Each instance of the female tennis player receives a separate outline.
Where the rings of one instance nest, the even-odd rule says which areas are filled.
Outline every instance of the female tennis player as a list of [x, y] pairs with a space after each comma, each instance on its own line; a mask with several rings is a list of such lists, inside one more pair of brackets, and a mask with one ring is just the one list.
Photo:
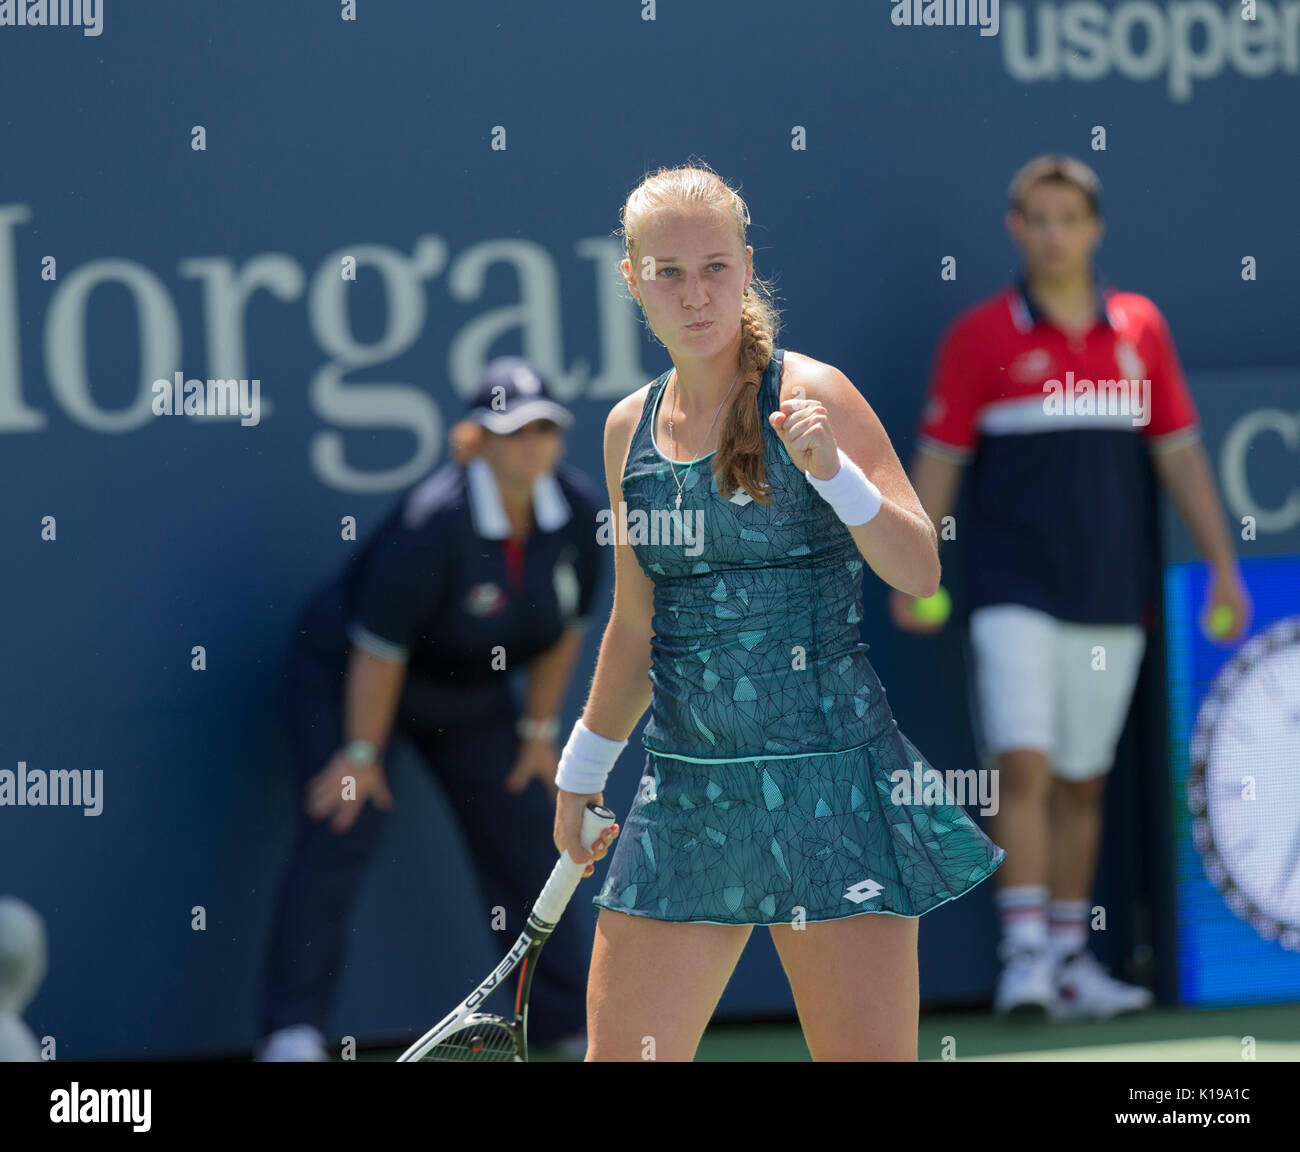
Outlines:
[[616, 591], [587, 704], [561, 755], [554, 832], [556, 847], [586, 859], [577, 835], [584, 803], [602, 797], [607, 774], [647, 707], [646, 768], [603, 883], [587, 996], [588, 1060], [691, 1060], [754, 925], [767, 925], [789, 980], [809, 1050], [816, 1060], [915, 1060], [918, 1030], [917, 918], [991, 876], [1006, 856], [955, 803], [929, 803], [900, 783], [934, 771], [896, 725], [859, 633], [863, 561], [889, 584], [917, 597], [932, 595], [941, 580], [935, 534], [872, 407], [837, 368], [775, 346], [777, 315], [766, 286], [754, 276], [745, 202], [705, 165], [659, 170], [632, 192], [623, 209], [624, 276], [674, 367], [613, 407], [605, 428], [608, 497], [629, 528], [615, 548]]
[[[341, 572], [312, 598], [297, 621], [289, 667], [289, 704], [294, 762], [304, 796], [298, 834], [279, 897], [261, 1006], [262, 1060], [324, 1059], [324, 1039], [355, 895], [394, 802], [384, 767], [385, 748], [399, 732], [408, 738], [440, 782], [466, 841], [484, 902], [483, 931], [492, 924], [513, 941], [554, 860], [548, 829], [558, 755], [558, 720], [596, 591], [601, 558], [592, 527], [602, 497], [586, 476], [561, 464], [569, 412], [553, 400], [540, 373], [526, 360], [506, 357], [488, 364], [469, 414], [451, 433], [455, 458], [412, 489]], [[544, 1046], [570, 1039], [585, 1046], [582, 971], [586, 946], [576, 917], [559, 922], [531, 992], [531, 1039]], [[509, 674], [528, 669], [522, 710]]]

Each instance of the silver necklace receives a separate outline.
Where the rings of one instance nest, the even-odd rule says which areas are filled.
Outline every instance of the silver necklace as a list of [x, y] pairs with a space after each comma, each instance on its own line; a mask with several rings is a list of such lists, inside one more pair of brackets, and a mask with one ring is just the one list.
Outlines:
[[[682, 479], [678, 481], [674, 463], [676, 452], [674, 430], [674, 423], [672, 417], [673, 404], [670, 404], [669, 418], [670, 448], [671, 455], [669, 461], [675, 483], [677, 487], [676, 508], [680, 512], [684, 485], [695, 463], [702, 459], [702, 455], [692, 460]], [[706, 434], [704, 443], [706, 445], [722, 407], [730, 395], [740, 375], [740, 369], [737, 373], [718, 408]], [[673, 373], [674, 397], [676, 393], [676, 383], [677, 375], [675, 367]]]

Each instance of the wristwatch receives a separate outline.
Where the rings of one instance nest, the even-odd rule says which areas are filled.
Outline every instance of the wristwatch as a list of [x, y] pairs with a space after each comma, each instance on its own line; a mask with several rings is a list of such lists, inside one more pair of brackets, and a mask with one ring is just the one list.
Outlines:
[[542, 740], [554, 742], [558, 735], [559, 727], [559, 721], [557, 717], [552, 717], [542, 720], [537, 720], [527, 717], [520, 717], [517, 723], [517, 733], [522, 740]]
[[348, 742], [345, 748], [345, 754], [348, 760], [360, 766], [374, 764], [378, 758], [378, 748], [373, 742], [362, 739], [355, 739]]

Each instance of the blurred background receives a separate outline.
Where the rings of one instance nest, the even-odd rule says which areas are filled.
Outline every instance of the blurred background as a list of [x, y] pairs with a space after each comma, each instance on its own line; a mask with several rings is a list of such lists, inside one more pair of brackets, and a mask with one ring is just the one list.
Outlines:
[[[417, 3], [358, 0], [351, 21], [336, 0], [228, 0], [220, 6], [104, 0], [102, 31], [0, 27], [0, 467], [5, 658], [0, 664], [0, 769], [102, 770], [102, 809], [0, 806], [0, 887], [45, 917], [49, 972], [25, 1019], [67, 1059], [248, 1055], [274, 892], [288, 852], [295, 804], [280, 702], [290, 621], [305, 597], [359, 548], [402, 493], [446, 459], [446, 435], [490, 358], [514, 353], [535, 361], [576, 416], [565, 457], [603, 488], [602, 427], [611, 404], [670, 367], [616, 274], [618, 209], [645, 172], [701, 157], [748, 200], [756, 274], [775, 280], [785, 326], [777, 342], [840, 367], [872, 403], [907, 465], [938, 336], [959, 312], [1014, 279], [1018, 260], [1002, 226], [1008, 178], [1033, 155], [1067, 151], [1094, 167], [1104, 183], [1107, 232], [1097, 266], [1116, 286], [1150, 296], [1170, 321], [1231, 523], [1255, 515], [1257, 536], [1238, 545], [1262, 636], [1300, 612], [1300, 230], [1295, 220], [1300, 116], [1300, 3], [1260, 1], [1257, 25], [1245, 29], [1236, 0], [1002, 3], [997, 37], [969, 28], [895, 26], [888, 0], [766, 0]], [[1231, 890], [1206, 871], [1188, 801], [1191, 732], [1233, 650], [1208, 644], [1194, 627], [1204, 572], [1166, 505], [1164, 625], [1148, 653], [1109, 789], [1097, 901], [1110, 913], [1095, 949], [1117, 974], [1153, 984], [1175, 1032], [1195, 1011], [1300, 1001], [1300, 953], [1233, 908]], [[398, 806], [357, 908], [332, 1031], [381, 1047], [420, 1033], [471, 987], [501, 951], [476, 898], [442, 794], [407, 753], [388, 763]], [[900, 726], [939, 769], [976, 767], [959, 629], [919, 639], [889, 625], [882, 582], [867, 577], [862, 630]], [[997, 970], [991, 884], [922, 919], [922, 1009], [987, 1011]], [[260, 422], [154, 417], [150, 384], [175, 376], [260, 379]], [[793, 1022], [792, 998], [766, 933], [756, 931], [718, 1011], [718, 1022]], [[610, 567], [561, 723], [566, 733], [582, 707], [613, 588]], [[1292, 660], [1255, 705], [1268, 718], [1300, 715], [1300, 670]], [[623, 816], [641, 773], [638, 728], [605, 793]], [[944, 585], [960, 591], [961, 552], [947, 547]], [[589, 882], [569, 913], [594, 921]], [[1300, 811], [1268, 849], [1287, 853]], [[343, 256], [357, 259], [355, 284], [338, 275]], [[358, 541], [340, 539], [346, 516], [356, 517]]]

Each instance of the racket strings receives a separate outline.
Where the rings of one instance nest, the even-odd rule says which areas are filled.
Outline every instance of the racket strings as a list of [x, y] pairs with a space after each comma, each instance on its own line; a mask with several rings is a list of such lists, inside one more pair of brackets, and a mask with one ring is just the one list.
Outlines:
[[483, 1019], [470, 1023], [454, 1032], [437, 1044], [421, 1057], [421, 1062], [511, 1062], [517, 1059], [517, 1047], [513, 1030], [499, 1019]]

